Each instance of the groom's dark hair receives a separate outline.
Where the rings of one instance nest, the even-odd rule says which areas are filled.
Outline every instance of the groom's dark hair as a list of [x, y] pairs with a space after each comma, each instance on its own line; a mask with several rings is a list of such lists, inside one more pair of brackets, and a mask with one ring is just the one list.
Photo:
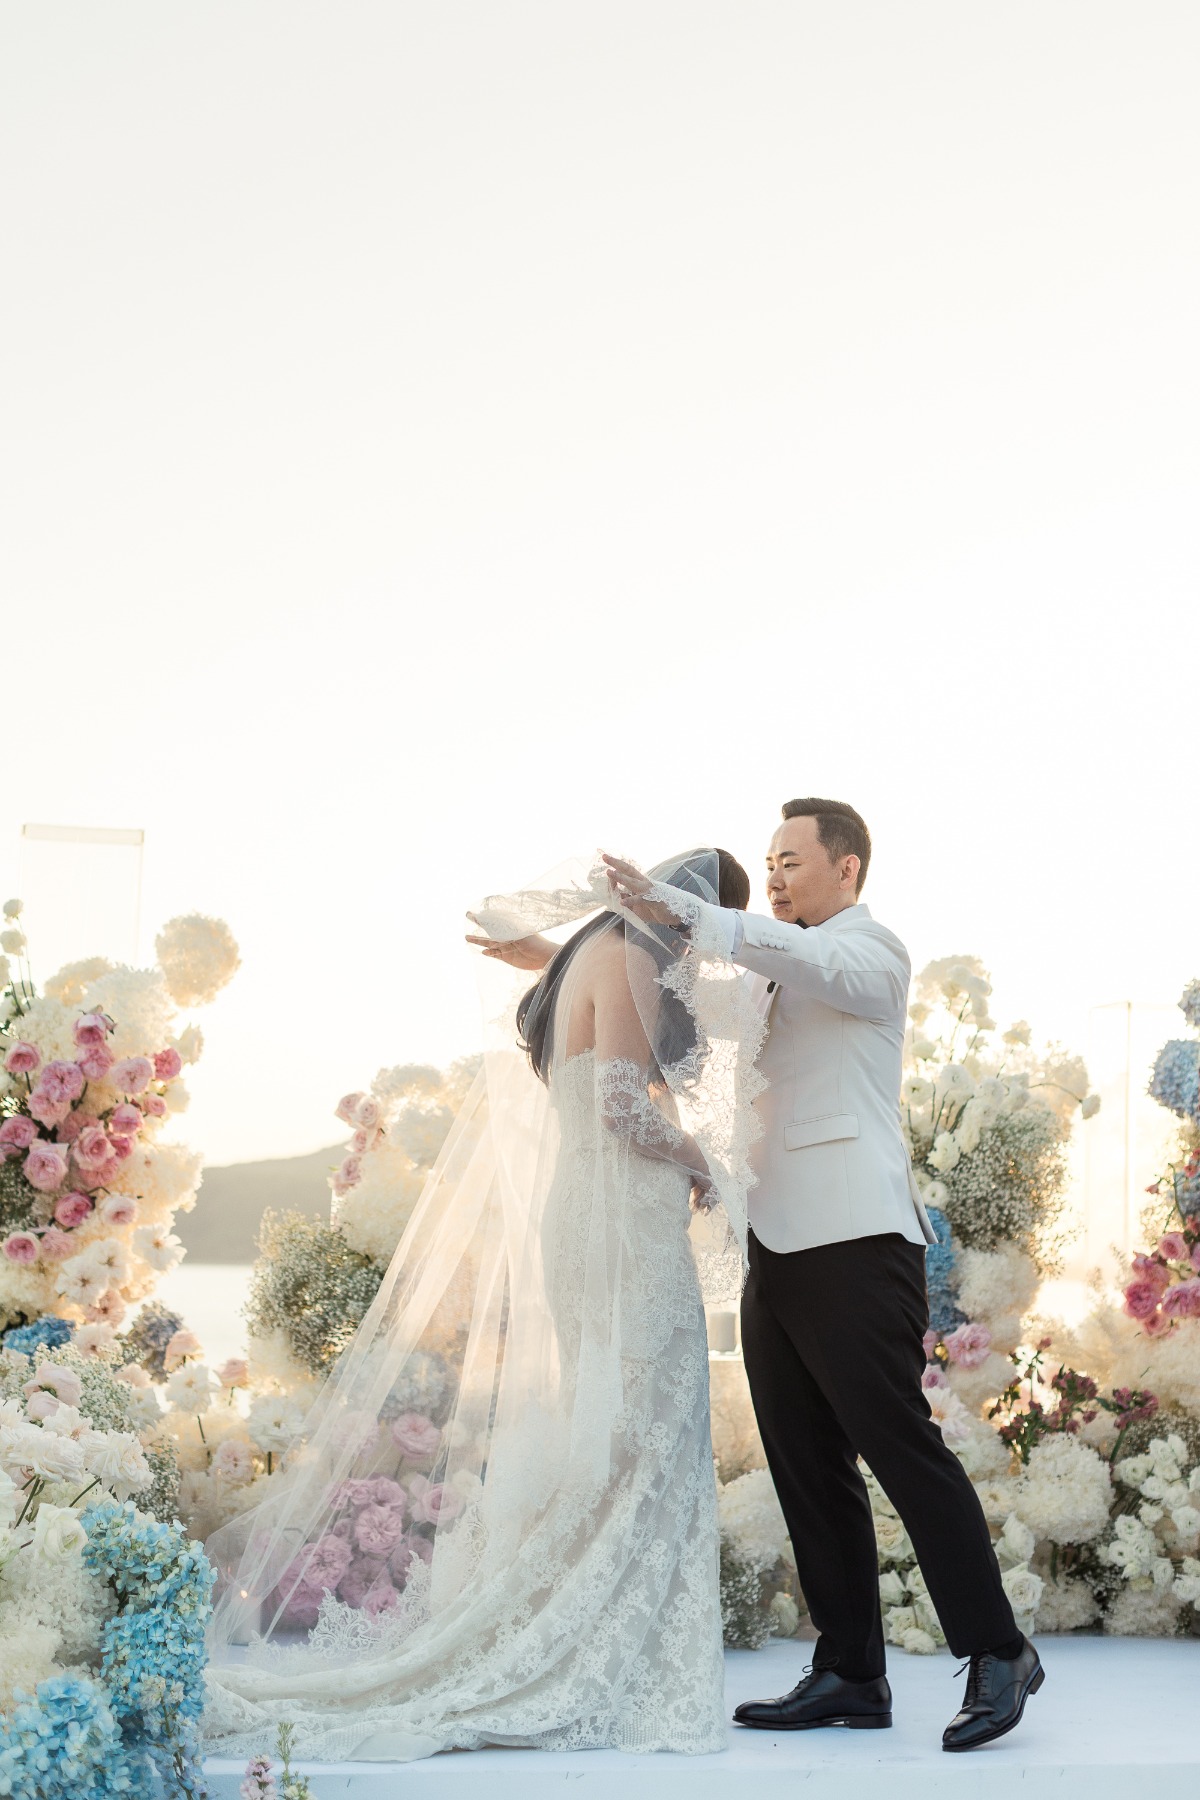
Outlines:
[[871, 839], [866, 823], [858, 812], [846, 803], [815, 797], [806, 797], [785, 802], [782, 808], [782, 819], [809, 816], [817, 820], [818, 839], [833, 862], [847, 855], [856, 855], [860, 862], [856, 886], [856, 894], [861, 892], [866, 879], [871, 856]]

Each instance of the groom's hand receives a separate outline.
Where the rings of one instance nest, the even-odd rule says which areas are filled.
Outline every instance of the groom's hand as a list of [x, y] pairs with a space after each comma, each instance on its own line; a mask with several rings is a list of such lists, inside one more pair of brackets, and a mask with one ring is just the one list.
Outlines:
[[668, 907], [645, 899], [652, 886], [650, 879], [633, 864], [601, 851], [614, 907], [645, 921], [677, 926], [680, 922], [676, 914]]

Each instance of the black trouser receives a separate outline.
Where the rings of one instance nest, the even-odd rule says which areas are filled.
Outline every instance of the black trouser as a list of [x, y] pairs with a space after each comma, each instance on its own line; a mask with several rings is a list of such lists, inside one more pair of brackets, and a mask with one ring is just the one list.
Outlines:
[[933, 1422], [921, 1384], [928, 1313], [923, 1249], [893, 1232], [787, 1253], [772, 1252], [750, 1236], [749, 1275], [742, 1303], [742, 1343], [759, 1429], [790, 1535], [802, 1589], [820, 1638], [813, 1663], [833, 1661], [849, 1679], [872, 1679], [885, 1671], [876, 1543], [868, 1491], [855, 1461], [860, 1453], [899, 1514], [908, 1532], [950, 1649], [963, 1658], [1019, 1636], [980, 1503], [967, 1474]]

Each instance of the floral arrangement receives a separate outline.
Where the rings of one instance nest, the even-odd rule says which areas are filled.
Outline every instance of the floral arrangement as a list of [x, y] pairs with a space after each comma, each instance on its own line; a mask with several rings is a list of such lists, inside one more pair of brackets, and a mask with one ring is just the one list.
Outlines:
[[201, 1550], [173, 1520], [179, 1479], [174, 1449], [161, 1431], [159, 1405], [135, 1384], [141, 1368], [118, 1368], [116, 1343], [82, 1350], [51, 1327], [64, 1325], [56, 1318], [25, 1328], [25, 1350], [10, 1343], [0, 1353], [0, 1792], [44, 1800], [80, 1794], [160, 1794], [162, 1781], [181, 1794], [195, 1793], [204, 1630], [212, 1575]]
[[[1149, 1339], [1181, 1333], [1190, 1339], [1194, 1353], [1200, 1356], [1200, 1338], [1193, 1324], [1200, 1316], [1200, 1036], [1168, 1041], [1157, 1055], [1149, 1086], [1149, 1093], [1180, 1120], [1179, 1157], [1147, 1189], [1152, 1198], [1146, 1221], [1157, 1240], [1155, 1249], [1134, 1256], [1131, 1278], [1124, 1290], [1124, 1311]], [[1200, 982], [1189, 982], [1178, 1003], [1192, 1031], [1200, 1031]]]
[[177, 1031], [176, 1010], [212, 998], [238, 967], [237, 948], [225, 923], [195, 915], [170, 920], [156, 939], [157, 965], [147, 970], [114, 965], [100, 957], [66, 965], [36, 991], [29, 967], [19, 899], [5, 903], [6, 928], [0, 935], [0, 1315], [0, 1327], [18, 1327], [51, 1313], [92, 1326], [121, 1324], [131, 1304], [151, 1293], [159, 1274], [177, 1264], [183, 1250], [171, 1229], [175, 1212], [194, 1205], [201, 1159], [181, 1145], [161, 1141], [161, 1128], [189, 1102], [181, 1071], [199, 1058], [204, 1040], [194, 1024]]
[[294, 1724], [284, 1723], [279, 1726], [277, 1736], [277, 1752], [282, 1766], [277, 1783], [270, 1758], [265, 1755], [255, 1756], [248, 1762], [240, 1788], [241, 1800], [314, 1800], [309, 1782], [291, 1769], [291, 1755], [294, 1737]]

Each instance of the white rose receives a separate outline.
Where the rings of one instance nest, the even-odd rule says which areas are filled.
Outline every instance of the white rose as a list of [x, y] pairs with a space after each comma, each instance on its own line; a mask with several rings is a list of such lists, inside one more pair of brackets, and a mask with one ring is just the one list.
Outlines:
[[928, 1589], [926, 1580], [919, 1566], [915, 1565], [906, 1575], [906, 1588], [909, 1595], [915, 1598], [928, 1597]]
[[1005, 1521], [1000, 1537], [996, 1545], [997, 1554], [1002, 1556], [1014, 1564], [1027, 1564], [1034, 1551], [1035, 1545], [1035, 1535], [1016, 1514], [1010, 1514]]
[[901, 1643], [906, 1632], [916, 1629], [916, 1613], [913, 1607], [891, 1607], [887, 1612], [885, 1620], [887, 1635], [890, 1641], [897, 1644]]
[[878, 1513], [874, 1519], [878, 1556], [881, 1568], [884, 1564], [907, 1561], [913, 1554], [913, 1547], [900, 1518]]
[[879, 1580], [880, 1602], [885, 1607], [902, 1606], [905, 1598], [905, 1585], [898, 1573], [889, 1569], [880, 1575]]
[[909, 1654], [930, 1655], [937, 1654], [939, 1645], [931, 1634], [917, 1626], [904, 1632], [900, 1640], [902, 1648]]
[[795, 1600], [788, 1594], [780, 1592], [775, 1594], [770, 1604], [769, 1611], [773, 1635], [781, 1637], [789, 1637], [793, 1636], [799, 1624], [800, 1612]]
[[943, 1174], [951, 1172], [960, 1160], [961, 1150], [951, 1133], [942, 1132], [938, 1136], [926, 1160], [928, 1166]]
[[1044, 1585], [1043, 1579], [1023, 1564], [1009, 1568], [1002, 1576], [1002, 1585], [1015, 1613], [1022, 1616], [1033, 1615], [1040, 1603]]
[[35, 1518], [32, 1545], [34, 1556], [50, 1561], [60, 1561], [80, 1553], [88, 1541], [86, 1532], [78, 1516], [72, 1508], [41, 1504]]

